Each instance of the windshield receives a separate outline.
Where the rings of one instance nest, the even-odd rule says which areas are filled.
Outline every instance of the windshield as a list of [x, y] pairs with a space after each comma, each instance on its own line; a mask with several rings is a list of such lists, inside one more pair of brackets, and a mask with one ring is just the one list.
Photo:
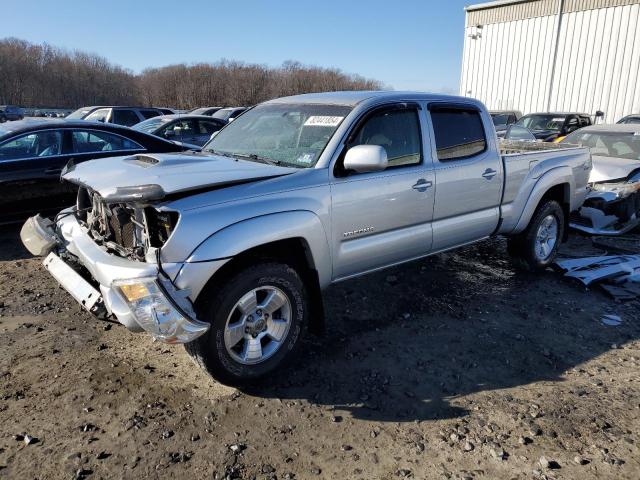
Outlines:
[[591, 154], [595, 156], [601, 156], [614, 157], [632, 160], [640, 160], [640, 133], [590, 132], [576, 131], [565, 138], [561, 143], [569, 143], [591, 148], [590, 149]]
[[263, 104], [250, 110], [222, 129], [203, 149], [212, 153], [243, 157], [253, 157], [257, 160], [261, 159], [299, 168], [309, 168], [315, 165], [328, 142], [346, 115], [351, 111], [350, 107], [334, 105], [290, 104]]
[[545, 114], [533, 114], [531, 115], [527, 115], [522, 118], [515, 124], [531, 130], [546, 130], [559, 131], [564, 123], [566, 117], [561, 115]]
[[154, 117], [134, 125], [130, 128], [147, 133], [154, 133], [157, 129], [171, 120], [172, 119], [168, 119], [160, 117]]
[[86, 107], [83, 107], [69, 114], [66, 118], [69, 119], [81, 119], [89, 113], [90, 113], [91, 109]]
[[617, 123], [621, 124], [640, 124], [640, 116], [632, 116], [624, 118]]
[[192, 110], [190, 113], [194, 115], [209, 115], [213, 112], [219, 111], [220, 109], [221, 108], [211, 107], [202, 107]]
[[509, 115], [507, 114], [493, 114], [491, 115], [493, 120], [494, 126], [506, 126], [508, 122]]
[[222, 109], [215, 112], [211, 117], [223, 120], [228, 120], [231, 116], [234, 110], [232, 109]]

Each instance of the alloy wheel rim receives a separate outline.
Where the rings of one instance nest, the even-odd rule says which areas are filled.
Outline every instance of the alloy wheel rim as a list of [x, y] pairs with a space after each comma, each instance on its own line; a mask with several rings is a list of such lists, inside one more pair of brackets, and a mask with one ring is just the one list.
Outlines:
[[544, 262], [550, 258], [557, 243], [558, 229], [558, 219], [553, 215], [548, 215], [541, 222], [536, 233], [535, 244], [535, 254], [537, 259]]
[[242, 296], [233, 307], [226, 321], [224, 332], [224, 342], [227, 353], [237, 362], [244, 365], [253, 365], [261, 363], [273, 356], [282, 346], [291, 326], [292, 307], [288, 296], [280, 289], [274, 286], [268, 285], [253, 289]]

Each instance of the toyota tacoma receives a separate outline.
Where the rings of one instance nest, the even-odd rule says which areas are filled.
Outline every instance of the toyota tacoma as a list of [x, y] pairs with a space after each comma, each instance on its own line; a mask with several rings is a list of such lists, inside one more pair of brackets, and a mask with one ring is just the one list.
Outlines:
[[512, 142], [500, 146], [489, 111], [475, 99], [418, 93], [380, 92], [335, 92], [274, 99], [253, 107], [217, 133], [201, 151], [170, 154], [139, 154], [67, 165], [61, 178], [80, 187], [76, 204], [50, 219], [35, 215], [24, 224], [20, 237], [32, 254], [45, 256], [44, 264], [57, 281], [90, 312], [114, 317], [132, 331], [146, 331], [161, 342], [184, 343], [189, 354], [216, 379], [233, 385], [251, 381], [267, 375], [293, 357], [306, 331], [321, 331], [324, 319], [321, 292], [330, 284], [499, 235], [508, 237], [508, 252], [527, 268], [537, 271], [551, 265], [561, 242], [566, 239], [569, 215], [582, 205], [592, 164], [587, 148]]

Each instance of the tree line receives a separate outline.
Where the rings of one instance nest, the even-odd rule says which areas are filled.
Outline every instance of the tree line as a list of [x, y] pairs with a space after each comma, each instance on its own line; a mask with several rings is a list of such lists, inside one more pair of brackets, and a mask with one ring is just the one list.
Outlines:
[[65, 108], [73, 109], [87, 105], [123, 105], [158, 106], [188, 109], [203, 106], [249, 106], [271, 98], [310, 92], [346, 90], [379, 90], [383, 85], [377, 81], [346, 73], [334, 68], [322, 68], [289, 61], [278, 67], [224, 60], [215, 63], [181, 64], [147, 69], [137, 75], [97, 55], [76, 51], [71, 52], [45, 44], [34, 44], [14, 38], [0, 39], [0, 104], [10, 104], [24, 107]]

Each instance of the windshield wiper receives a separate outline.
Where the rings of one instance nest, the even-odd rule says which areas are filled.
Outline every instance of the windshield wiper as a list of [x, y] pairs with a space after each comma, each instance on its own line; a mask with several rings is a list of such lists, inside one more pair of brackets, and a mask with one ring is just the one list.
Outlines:
[[281, 163], [280, 161], [271, 159], [254, 154], [233, 153], [228, 155], [238, 158], [245, 159], [266, 163], [272, 165], [278, 165]]
[[236, 157], [235, 156], [235, 155], [229, 152], [224, 152], [215, 150], [211, 150], [207, 149], [202, 151], [205, 152], [215, 155], [227, 157], [232, 158]]

